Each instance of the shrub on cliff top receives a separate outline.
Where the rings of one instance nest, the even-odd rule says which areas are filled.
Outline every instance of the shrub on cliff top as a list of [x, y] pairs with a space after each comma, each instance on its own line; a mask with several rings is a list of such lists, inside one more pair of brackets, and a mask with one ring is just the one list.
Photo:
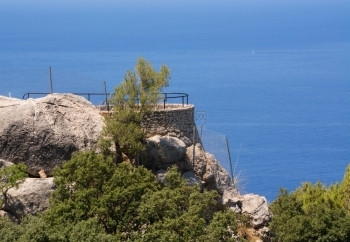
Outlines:
[[150, 62], [140, 57], [137, 61], [134, 71], [127, 71], [124, 77], [124, 81], [120, 85], [116, 87], [110, 101], [113, 106], [113, 111], [110, 117], [106, 117], [105, 127], [103, 132], [104, 136], [100, 142], [100, 147], [106, 154], [113, 143], [117, 162], [123, 162], [123, 153], [132, 162], [139, 151], [144, 149], [143, 141], [145, 136], [145, 132], [141, 127], [141, 122], [145, 116], [150, 113], [158, 101], [160, 93], [163, 87], [167, 86], [170, 78], [170, 69], [163, 64], [158, 72], [154, 69]]

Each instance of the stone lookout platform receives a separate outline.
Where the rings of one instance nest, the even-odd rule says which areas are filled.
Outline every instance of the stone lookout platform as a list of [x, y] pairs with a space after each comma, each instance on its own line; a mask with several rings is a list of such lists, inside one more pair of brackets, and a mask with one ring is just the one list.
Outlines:
[[[180, 139], [185, 142], [186, 146], [192, 145], [193, 141], [196, 143], [200, 142], [195, 123], [195, 109], [194, 105], [190, 104], [174, 104], [166, 103], [165, 105], [159, 104], [155, 109], [152, 114], [146, 117], [142, 123], [142, 127], [148, 130], [149, 136], [158, 135], [169, 135]], [[112, 111], [106, 111], [105, 107], [99, 112], [104, 116], [109, 115]]]

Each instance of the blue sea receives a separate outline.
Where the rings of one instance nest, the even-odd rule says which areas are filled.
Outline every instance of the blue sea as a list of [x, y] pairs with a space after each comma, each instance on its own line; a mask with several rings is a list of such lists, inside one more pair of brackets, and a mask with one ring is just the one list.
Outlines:
[[[170, 86], [163, 91], [189, 93], [189, 103], [195, 104], [196, 110], [206, 114], [206, 118], [197, 120], [198, 126], [202, 126], [207, 150], [217, 154], [226, 168], [230, 171], [225, 140], [227, 136], [233, 166], [242, 193], [255, 193], [266, 196], [269, 201], [276, 199], [280, 186], [294, 191], [303, 181], [322, 182], [328, 185], [341, 181], [346, 167], [350, 161], [350, 3], [346, 1], [286, 1], [240, 1], [234, 2], [221, 0], [214, 3], [207, 1], [180, 1], [176, 3], [165, 3], [154, 0], [147, 3], [119, 1], [59, 1], [50, 3], [34, 0], [30, 6], [23, 1], [17, 4], [6, 0], [0, 10], [0, 95], [22, 98], [26, 92], [50, 92], [49, 70], [51, 66], [54, 92], [103, 92], [105, 81], [109, 92], [121, 82], [126, 70], [132, 70], [137, 58], [141, 56], [151, 61], [156, 69], [165, 63], [171, 70]], [[95, 104], [103, 100], [94, 99]]]

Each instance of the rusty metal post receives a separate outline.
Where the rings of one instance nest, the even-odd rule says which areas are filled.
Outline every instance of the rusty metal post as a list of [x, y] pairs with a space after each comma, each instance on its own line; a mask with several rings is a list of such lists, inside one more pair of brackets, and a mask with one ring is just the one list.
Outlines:
[[109, 110], [109, 105], [107, 95], [106, 81], [104, 81], [104, 85], [105, 97], [105, 101], [107, 109], [108, 112]]
[[193, 170], [195, 167], [195, 142], [196, 130], [196, 126], [193, 126], [193, 155], [192, 153], [193, 157], [192, 161], [193, 165]]
[[51, 67], [49, 67], [49, 71], [50, 85], [50, 93], [53, 94], [53, 89], [52, 76], [52, 72]]
[[231, 178], [232, 180], [234, 179], [233, 174], [234, 176], [233, 172], [232, 163], [230, 152], [228, 140], [228, 139], [225, 135], [227, 150], [228, 152], [229, 162], [231, 174]]

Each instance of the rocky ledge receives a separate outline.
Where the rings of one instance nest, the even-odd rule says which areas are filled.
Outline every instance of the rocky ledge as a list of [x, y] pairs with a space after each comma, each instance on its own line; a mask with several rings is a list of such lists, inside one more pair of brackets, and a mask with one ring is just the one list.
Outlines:
[[82, 97], [69, 94], [53, 94], [43, 98], [23, 100], [4, 97], [0, 97], [0, 158], [14, 163], [24, 162], [28, 167], [28, 172], [31, 176], [38, 177], [39, 170], [44, 170], [46, 174], [50, 176], [54, 167], [61, 165], [64, 160], [68, 160], [75, 151], [82, 150], [95, 149], [99, 137], [103, 126], [103, 119], [99, 113], [99, 110]]
[[[70, 94], [52, 94], [43, 98], [24, 100], [9, 98], [0, 96], [0, 164], [6, 166], [15, 163], [23, 162], [27, 165], [29, 174], [33, 177], [39, 177], [39, 170], [45, 176], [51, 176], [54, 168], [61, 165], [64, 161], [70, 159], [73, 152], [84, 150], [96, 150], [98, 138], [100, 137], [104, 121], [99, 110], [84, 98]], [[188, 142], [174, 132], [164, 133], [156, 134], [146, 140], [146, 151], [140, 156], [140, 163], [154, 172], [160, 181], [167, 167], [176, 164], [189, 184], [197, 184], [206, 189], [216, 189], [222, 196], [222, 204], [237, 212], [249, 215], [252, 219], [252, 224], [258, 233], [263, 234], [268, 231], [267, 225], [270, 219], [270, 215], [266, 198], [255, 194], [249, 194], [241, 195], [236, 189], [229, 175], [212, 154], [206, 153], [199, 140], [196, 144]], [[7, 206], [2, 208], [0, 215], [18, 218], [26, 214], [34, 214], [44, 211], [48, 206], [48, 198], [54, 187], [52, 178], [27, 178], [18, 189], [13, 188], [8, 191], [10, 201]]]

